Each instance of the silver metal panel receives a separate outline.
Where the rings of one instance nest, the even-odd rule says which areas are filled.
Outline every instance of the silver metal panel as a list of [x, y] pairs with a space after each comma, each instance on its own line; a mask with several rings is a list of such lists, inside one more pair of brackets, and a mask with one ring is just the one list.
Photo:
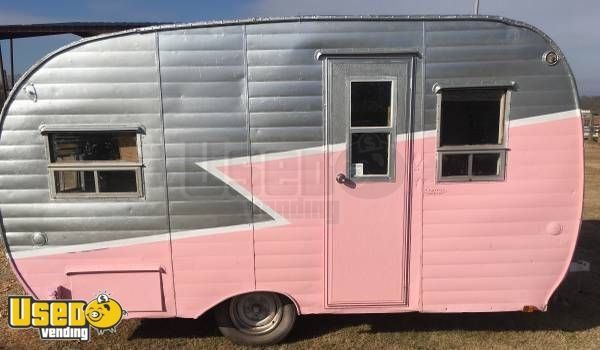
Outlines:
[[246, 89], [243, 27], [212, 28], [168, 31], [159, 34], [160, 66], [164, 117], [171, 227], [173, 231], [232, 225], [251, 222], [252, 205], [250, 201], [210, 174], [195, 163], [207, 160], [247, 156], [249, 152], [246, 110]]
[[265, 97], [271, 97], [275, 95], [278, 95], [282, 97], [309, 96], [321, 97], [321, 93], [319, 93], [321, 85], [318, 81], [300, 81], [290, 85], [289, 82], [269, 81], [264, 82], [253, 82], [249, 83], [249, 90], [253, 94], [249, 96], [254, 98]]
[[553, 49], [551, 42], [528, 28], [515, 26], [508, 26], [504, 23], [481, 21], [425, 21], [425, 106], [425, 130], [435, 129], [435, 116], [436, 100], [431, 88], [439, 80], [452, 81], [458, 85], [467, 80], [487, 80], [492, 79], [516, 82], [517, 88], [511, 93], [511, 112], [509, 118], [513, 120], [538, 115], [569, 110], [577, 108], [577, 97], [573, 90], [572, 79], [568, 66], [563, 58], [556, 66], [548, 66], [541, 58], [545, 51]]
[[[322, 121], [323, 117], [321, 111], [302, 111], [298, 112], [265, 112], [261, 113], [259, 112], [253, 113], [253, 127], [257, 128], [264, 127], [322, 127]], [[275, 119], [274, 121], [273, 114], [276, 114], [282, 118]]]
[[[0, 139], [0, 208], [8, 242], [12, 250], [32, 249], [32, 236], [35, 231], [47, 233], [49, 247], [136, 237], [168, 232], [164, 167], [160, 113], [160, 96], [154, 34], [149, 34], [125, 36], [92, 42], [72, 48], [49, 59], [20, 84], [33, 84], [37, 93], [37, 102], [30, 100], [22, 90], [18, 90], [4, 117]], [[40, 126], [89, 124], [110, 125], [127, 123], [141, 125], [145, 130], [141, 137], [144, 168], [144, 198], [126, 199], [50, 199], [46, 149]]]
[[156, 72], [154, 67], [104, 67], [91, 69], [77, 68], [72, 69], [66, 68], [46, 69], [42, 69], [37, 72], [36, 83], [41, 84], [49, 83], [54, 84], [60, 83], [65, 84], [71, 83], [75, 81], [82, 83], [99, 84], [104, 83], [113, 84], [117, 83], [132, 84], [149, 83], [153, 84], [156, 83]]
[[[51, 231], [46, 234], [49, 242], [59, 240], [64, 236], [69, 236], [69, 245], [78, 244], [84, 244], [96, 241], [98, 236], [102, 237], [102, 241], [106, 241], [122, 239], [123, 231], [122, 227], [111, 226], [103, 227], [103, 230], [94, 230], [90, 229], [82, 232], [75, 236], [71, 230], [57, 231]], [[36, 232], [7, 232], [7, 238], [11, 246], [11, 251], [22, 251], [31, 250], [33, 236]], [[132, 229], [126, 231], [130, 237], [142, 237], [152, 235], [164, 234], [163, 230], [153, 230], [145, 228], [141, 230], [136, 230]], [[104, 219], [110, 221], [113, 217], [109, 217]], [[140, 218], [133, 221], [144, 220], [141, 216]], [[44, 249], [37, 247], [33, 249]], [[51, 247], [57, 247], [56, 244]]]
[[[512, 92], [511, 120], [577, 108], [578, 103], [572, 74], [564, 58], [555, 66], [549, 67], [540, 59], [544, 51], [552, 49], [562, 55], [556, 45], [541, 32], [523, 23], [492, 17], [380, 16], [376, 17], [322, 17], [284, 18], [175, 25], [133, 30], [126, 34], [113, 34], [76, 43], [47, 59], [23, 79], [4, 112], [0, 144], [0, 209], [5, 217], [5, 226], [12, 249], [28, 249], [27, 241], [33, 231], [48, 231], [49, 245], [62, 245], [168, 232], [163, 150], [160, 111], [164, 111], [171, 226], [173, 230], [194, 229], [250, 222], [266, 220], [267, 216], [230, 188], [195, 164], [200, 161], [291, 150], [324, 145], [322, 85], [322, 62], [315, 59], [316, 50], [347, 49], [377, 52], [389, 50], [418, 50], [423, 56], [415, 60], [415, 131], [435, 129], [435, 97], [431, 89], [436, 82], [460, 84], [465, 81], [497, 79], [501, 81], [515, 81], [518, 87]], [[108, 124], [139, 123], [147, 129], [142, 138], [145, 198], [134, 200], [89, 200], [70, 206], [74, 202], [50, 200], [47, 177], [45, 145], [38, 129], [40, 124]], [[38, 102], [31, 101], [19, 87], [34, 83]], [[112, 220], [91, 220], [88, 228], [84, 223], [90, 218], [108, 217]], [[156, 31], [159, 45], [160, 73], [157, 60]]]
[[[315, 22], [260, 24], [247, 27], [248, 57], [249, 104], [252, 153], [256, 154], [290, 150], [305, 147], [320, 146], [324, 144], [323, 129], [322, 62], [315, 59], [315, 55], [318, 50], [345, 48], [368, 50], [419, 48], [422, 43], [422, 22], [371, 22], [349, 21], [347, 22]], [[331, 139], [333, 143], [343, 142], [343, 139]], [[417, 75], [420, 76], [420, 68], [417, 66]]]
[[[75, 68], [90, 69], [95, 69], [114, 68], [114, 61], [120, 62], [119, 70], [126, 67], [152, 67], [155, 63], [155, 59], [151, 56], [147, 55], [141, 48], [140, 51], [123, 51], [109, 50], [101, 52], [94, 51], [87, 48], [87, 52], [77, 51], [79, 52], [73, 52], [68, 55], [59, 55], [44, 68], [49, 69], [71, 69]], [[152, 51], [153, 47], [147, 47], [144, 51]], [[125, 40], [130, 40], [134, 38], [128, 38]]]
[[281, 66], [273, 66], [269, 67], [263, 66], [258, 67], [248, 66], [248, 77], [249, 81], [256, 82], [285, 81], [283, 82], [293, 83], [297, 81], [318, 81], [321, 77], [321, 71], [319, 65], [308, 65], [288, 66], [285, 65]]

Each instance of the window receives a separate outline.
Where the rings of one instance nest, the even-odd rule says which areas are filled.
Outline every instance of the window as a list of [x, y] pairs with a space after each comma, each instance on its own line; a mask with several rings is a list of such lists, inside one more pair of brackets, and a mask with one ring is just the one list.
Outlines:
[[348, 172], [354, 179], [366, 178], [377, 179], [388, 179], [393, 177], [393, 160], [392, 156], [395, 138], [394, 129], [394, 119], [395, 105], [394, 98], [395, 80], [375, 80], [373, 81], [350, 81], [349, 86], [350, 129], [349, 162], [350, 168]]
[[503, 180], [505, 171], [505, 159], [506, 155], [505, 120], [506, 90], [478, 88], [440, 90], [438, 97], [438, 179], [442, 181], [453, 181]]
[[52, 185], [52, 194], [54, 198], [75, 197], [141, 197], [141, 170], [142, 166], [140, 154], [138, 131], [47, 131], [47, 140], [50, 160], [49, 169]]

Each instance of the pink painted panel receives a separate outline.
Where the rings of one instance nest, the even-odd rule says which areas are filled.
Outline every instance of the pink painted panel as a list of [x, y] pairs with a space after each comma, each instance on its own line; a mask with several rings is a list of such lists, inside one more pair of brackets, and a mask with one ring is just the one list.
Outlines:
[[[106, 290], [112, 298], [119, 302], [123, 309], [129, 312], [164, 312], [162, 283], [160, 269], [156, 269], [153, 271], [132, 271], [84, 272], [68, 273], [71, 286], [71, 297], [74, 299], [88, 301], [93, 299], [102, 291]], [[107, 285], [112, 286], [108, 290]]]
[[324, 150], [295, 152], [287, 157], [272, 159], [261, 159], [253, 156], [253, 195], [282, 216], [288, 223], [280, 226], [255, 228], [255, 242], [256, 288], [260, 290], [273, 290], [292, 296], [297, 302], [302, 313], [322, 312], [324, 307], [324, 255], [325, 219], [324, 189], [325, 155]]
[[[325, 193], [325, 154], [312, 152], [272, 160], [258, 159], [252, 164], [252, 182], [247, 165], [232, 164], [219, 169], [248, 190], [251, 182], [254, 196], [285, 218], [286, 222], [272, 227], [257, 225], [254, 231], [250, 227], [229, 233], [216, 232], [203, 236], [180, 238], [174, 232], [173, 249], [174, 275], [168, 267], [160, 275], [164, 296], [164, 312], [132, 312], [129, 317], [196, 317], [227, 297], [254, 290], [270, 290], [289, 295], [297, 302], [302, 313], [398, 312], [412, 310], [431, 312], [464, 312], [521, 310], [525, 304], [545, 308], [549, 297], [565, 274], [573, 252], [579, 228], [583, 186], [583, 166], [580, 119], [574, 118], [510, 128], [506, 181], [478, 183], [436, 183], [435, 138], [415, 140], [413, 193], [420, 194], [412, 197], [413, 212], [410, 237], [410, 293], [406, 295], [409, 305], [363, 306], [327, 307], [325, 289], [325, 221], [327, 210], [323, 201]], [[85, 261], [86, 266], [105, 267], [143, 262], [150, 266], [170, 266], [169, 242], [165, 241], [83, 252], [17, 259], [16, 266], [37, 297], [46, 298], [59, 286], [71, 288], [71, 282], [65, 272]], [[370, 289], [376, 282], [393, 291], [397, 283], [377, 280], [379, 274], [391, 274], [389, 266], [397, 263], [396, 257], [376, 256], [377, 249], [364, 249], [373, 243], [357, 233], [376, 230], [378, 224], [360, 227], [371, 208], [361, 203], [348, 219], [338, 221], [357, 236], [358, 245], [350, 246], [360, 261], [385, 260], [384, 264], [369, 263], [347, 272], [342, 285], [344, 297], [357, 298], [371, 293], [382, 300], [388, 297], [378, 290]], [[370, 201], [341, 190], [332, 208], [339, 214], [344, 205]], [[111, 290], [126, 282], [115, 276], [103, 281], [101, 289]], [[155, 286], [155, 278], [139, 277], [142, 285]], [[376, 206], [393, 207], [383, 193]], [[549, 233], [554, 222], [563, 229], [558, 235]], [[74, 284], [73, 291], [78, 294], [90, 293]], [[177, 289], [177, 314], [175, 310], [173, 278]], [[129, 302], [135, 292], [118, 297]], [[394, 223], [391, 210], [383, 213]], [[551, 142], [539, 135], [554, 135]], [[344, 257], [352, 264], [353, 255], [349, 254]], [[537, 159], [542, 159], [544, 164], [533, 166]], [[345, 158], [342, 152], [331, 156]], [[395, 192], [388, 199], [393, 203]], [[383, 241], [390, 245], [397, 241]]]
[[[429, 251], [429, 247], [424, 244], [423, 261], [423, 269], [430, 265], [462, 265], [461, 268], [470, 269], [472, 273], [483, 274], [488, 273], [488, 266], [513, 262], [522, 264], [521, 266], [528, 264], [540, 264], [560, 262], [564, 267], [565, 253], [565, 248], [559, 248], [553, 249], [534, 247], [519, 250], [518, 254], [510, 250], [484, 251], [480, 250], [466, 251]], [[519, 267], [515, 267], [513, 271], [515, 273], [519, 272]]]
[[574, 112], [573, 118], [543, 122], [509, 128], [506, 181], [494, 182], [452, 183], [436, 182], [436, 146], [434, 137], [425, 139], [423, 219], [423, 311], [435, 312], [503, 311], [522, 310], [523, 306], [530, 305], [545, 309], [550, 296], [565, 275], [573, 253], [580, 223], [583, 186], [583, 169], [581, 123]]
[[491, 276], [498, 277], [532, 277], [540, 275], [547, 276], [555, 276], [561, 272], [563, 263], [557, 262], [542, 264], [524, 264], [520, 262], [507, 262], [494, 264], [476, 272], [473, 272], [473, 266], [458, 264], [450, 264], [440, 265], [428, 264], [423, 267], [423, 277], [427, 279], [470, 278], [486, 278]]
[[[537, 289], [518, 288], [506, 290], [480, 289], [471, 288], [467, 290], [439, 290], [431, 291], [424, 289], [424, 293], [423, 297], [426, 301], [423, 311], [430, 312], [476, 312], [499, 311], [496, 307], [497, 302], [506, 305], [510, 304], [513, 308], [509, 310], [505, 309], [501, 311], [522, 311], [524, 305], [532, 305], [538, 307], [543, 307], [543, 299], [546, 293], [545, 289], [535, 288]], [[478, 308], [472, 307], [478, 304]], [[468, 309], [466, 306], [472, 306]]]
[[195, 318], [216, 304], [228, 297], [254, 290], [254, 267], [251, 230], [243, 230], [239, 232], [222, 233], [188, 238], [176, 239], [172, 240], [173, 264], [175, 275], [175, 284], [179, 317]]
[[[408, 189], [405, 176], [405, 170], [408, 165], [403, 157], [406, 152], [406, 143], [402, 142], [397, 144], [396, 174], [395, 179], [390, 181], [358, 181], [349, 186], [330, 180], [330, 201], [334, 208], [329, 214], [328, 251], [328, 303], [332, 305], [353, 304], [404, 304], [406, 300], [408, 258], [407, 253], [407, 235], [405, 231], [406, 215], [405, 201]], [[332, 166], [329, 176], [334, 178], [338, 173], [346, 174], [346, 152], [329, 153]]]
[[[65, 288], [72, 293], [71, 278], [66, 274], [70, 271], [101, 270], [114, 270], [115, 266], [135, 266], [141, 263], [145, 266], [164, 267], [160, 272], [160, 278], [162, 290], [162, 304], [159, 311], [152, 311], [148, 310], [140, 311], [133, 310], [128, 314], [128, 318], [144, 317], [149, 318], [175, 316], [176, 312], [173, 291], [173, 275], [170, 268], [170, 241], [156, 242], [95, 250], [16, 259], [15, 266], [29, 284], [33, 293], [40, 299], [53, 299], [55, 291], [60, 287]], [[94, 285], [93, 290], [86, 290], [83, 285], [77, 292], [77, 296], [85, 300], [90, 299], [89, 294], [97, 293], [97, 290], [119, 291], [119, 297], [128, 302], [134, 302], [133, 307], [138, 308], [134, 300], [139, 297], [138, 293], [128, 293], [128, 289], [120, 289], [124, 282], [117, 278], [104, 278], [92, 281]]]

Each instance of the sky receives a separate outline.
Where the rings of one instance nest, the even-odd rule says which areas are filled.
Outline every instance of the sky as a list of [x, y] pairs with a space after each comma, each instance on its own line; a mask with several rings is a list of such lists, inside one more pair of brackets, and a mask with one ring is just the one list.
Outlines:
[[[274, 16], [313, 15], [367, 15], [371, 14], [388, 15], [443, 14], [472, 14], [474, 0], [221, 0], [217, 1], [197, 0], [176, 1], [150, 0], [54, 0], [50, 1], [16, 0], [0, 0], [0, 24], [20, 24], [83, 21], [193, 22], [198, 21]], [[600, 95], [600, 8], [600, 0], [480, 0], [480, 14], [504, 16], [529, 23], [541, 29], [556, 41], [565, 54], [574, 72], [581, 95]], [[71, 35], [15, 40], [15, 73], [21, 73], [48, 53], [79, 38]], [[8, 43], [4, 40], [2, 47], [6, 62]]]

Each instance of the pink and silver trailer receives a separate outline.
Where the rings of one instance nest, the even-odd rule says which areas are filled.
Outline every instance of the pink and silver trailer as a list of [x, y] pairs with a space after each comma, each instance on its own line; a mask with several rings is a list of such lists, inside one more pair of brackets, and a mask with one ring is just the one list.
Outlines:
[[135, 318], [198, 317], [215, 307], [220, 330], [238, 343], [265, 344], [280, 341], [292, 327], [296, 315], [326, 313], [463, 312], [543, 310], [568, 270], [576, 243], [583, 208], [583, 137], [575, 79], [560, 49], [545, 34], [527, 24], [503, 18], [483, 16], [378, 16], [370, 17], [296, 17], [159, 26], [94, 37], [71, 44], [47, 56], [22, 76], [3, 108], [0, 141], [0, 209], [4, 239], [10, 263], [26, 291], [39, 299], [91, 299], [99, 289], [108, 291]]

